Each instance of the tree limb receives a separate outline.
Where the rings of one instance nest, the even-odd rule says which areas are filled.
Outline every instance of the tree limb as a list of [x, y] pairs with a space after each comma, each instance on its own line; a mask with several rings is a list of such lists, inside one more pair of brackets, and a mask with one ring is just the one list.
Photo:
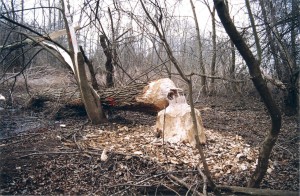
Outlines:
[[[19, 23], [11, 19], [6, 17], [2, 14], [0, 15], [0, 19], [2, 18], [6, 20], [11, 23], [21, 27], [39, 36], [37, 37], [29, 36], [35, 40], [35, 42], [48, 41], [52, 42], [60, 47], [65, 50], [65, 48], [63, 47], [58, 43], [53, 40], [62, 35], [66, 34], [66, 30], [65, 29], [61, 30], [51, 33], [48, 35], [43, 35], [40, 33], [34, 30], [29, 27]], [[33, 42], [32, 39], [25, 39], [24, 41], [9, 45], [5, 46], [0, 46], [0, 49], [7, 49], [19, 47], [23, 46], [25, 44], [34, 44], [34, 40]], [[77, 29], [79, 29], [79, 27], [74, 27]]]
[[244, 195], [259, 196], [271, 196], [269, 195], [276, 196], [298, 196], [298, 192], [281, 190], [262, 189], [252, 188], [243, 187], [233, 186], [218, 186], [219, 189], [223, 192], [240, 195]]

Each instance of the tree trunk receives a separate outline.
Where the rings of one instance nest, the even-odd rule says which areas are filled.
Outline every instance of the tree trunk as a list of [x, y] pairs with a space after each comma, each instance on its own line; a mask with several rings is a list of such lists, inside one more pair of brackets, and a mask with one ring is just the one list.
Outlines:
[[272, 125], [271, 129], [262, 144], [259, 153], [258, 162], [255, 170], [248, 184], [249, 187], [259, 187], [260, 184], [267, 170], [269, 158], [273, 147], [274, 146], [279, 134], [281, 126], [281, 114], [278, 108], [271, 95], [266, 83], [263, 78], [260, 69], [260, 65], [259, 61], [255, 58], [249, 48], [246, 44], [242, 37], [238, 32], [230, 17], [229, 12], [225, 5], [224, 0], [213, 0], [218, 13], [220, 19], [226, 31], [230, 38], [233, 42], [243, 58], [245, 60], [252, 78], [253, 83], [260, 95], [271, 117]]
[[[297, 73], [297, 65], [295, 64], [295, 60], [296, 56], [293, 57], [293, 54], [288, 53], [287, 48], [284, 43], [278, 40], [279, 35], [278, 31], [275, 26], [271, 29], [276, 23], [274, 9], [271, 3], [271, 22], [269, 22], [267, 15], [265, 2], [261, 0], [259, 1], [264, 21], [266, 28], [267, 36], [270, 47], [271, 52], [274, 59], [274, 66], [279, 79], [281, 81], [285, 84], [287, 88], [283, 93], [283, 103], [284, 113], [289, 116], [297, 114], [299, 106], [298, 94], [298, 90], [297, 83], [298, 85], [299, 70]], [[291, 42], [295, 41], [291, 36]], [[275, 36], [272, 36], [274, 32]], [[279, 60], [282, 59], [282, 62]], [[293, 31], [293, 29], [290, 30]], [[280, 58], [277, 57], [280, 56]]]
[[80, 46], [80, 50], [83, 56], [85, 62], [88, 66], [91, 78], [92, 87], [96, 90], [99, 90], [99, 86], [96, 79], [96, 72], [95, 74], [94, 68], [92, 63], [87, 57], [85, 54], [83, 49], [82, 46]]
[[113, 71], [112, 56], [112, 52], [106, 43], [106, 39], [107, 40], [105, 35], [100, 35], [100, 42], [107, 59], [105, 64], [106, 72], [106, 86], [108, 87], [112, 87], [114, 86], [113, 77]]
[[260, 42], [258, 36], [254, 19], [250, 5], [249, 0], [245, 0], [246, 8], [247, 8], [248, 14], [250, 21], [253, 32], [254, 37], [256, 46], [257, 54], [259, 63], [260, 61], [261, 63], [262, 54], [262, 50], [260, 44]]
[[80, 51], [77, 55], [78, 65], [78, 71], [79, 85], [82, 99], [89, 118], [93, 124], [99, 124], [105, 122], [106, 122], [106, 118], [101, 107], [101, 103], [100, 103], [98, 95], [96, 94], [94, 90], [88, 83], [84, 65], [84, 60], [82, 55]]
[[83, 101], [85, 108], [89, 118], [93, 124], [99, 124], [106, 121], [106, 118], [101, 107], [101, 104], [98, 96], [94, 90], [88, 83], [84, 65], [84, 59], [82, 55], [79, 51], [79, 46], [78, 46], [74, 27], [68, 25], [72, 24], [68, 22], [71, 21], [73, 21], [69, 18], [71, 17], [70, 13], [68, 14], [69, 20], [69, 21], [68, 20], [66, 16], [66, 11], [65, 7], [64, 0], [61, 1], [63, 11], [62, 11], [65, 24], [68, 38], [70, 53], [69, 53], [72, 60], [72, 61], [71, 65], [73, 62], [73, 69], [78, 86], [80, 90], [80, 96]]
[[[213, 50], [213, 54], [211, 64], [211, 75], [214, 76], [215, 76], [216, 68], [216, 30], [215, 13], [215, 8], [214, 6], [212, 12], [211, 10], [212, 24], [212, 38]], [[213, 78], [211, 80], [211, 94], [214, 94], [216, 89], [215, 88], [215, 82]]]
[[[201, 74], [205, 75], [206, 73], [205, 66], [203, 61], [202, 48], [202, 44], [201, 40], [199, 27], [196, 13], [194, 3], [193, 5], [193, 0], [190, 0], [190, 2], [193, 12], [194, 18], [196, 29], [197, 35], [197, 39], [199, 51], [198, 50], [199, 58], [200, 68]], [[205, 96], [207, 93], [206, 76], [201, 76], [201, 91]]]
[[[175, 85], [171, 80], [167, 78], [163, 78], [152, 82], [148, 85], [145, 83], [135, 83], [127, 86], [123, 86], [112, 88], [102, 89], [97, 92], [98, 96], [97, 96], [102, 105], [104, 109], [126, 110], [133, 111], [137, 111], [144, 112], [150, 114], [156, 114], [163, 109], [168, 106], [167, 96], [171, 88], [172, 89], [178, 89]], [[74, 93], [74, 89], [63, 89], [61, 90], [55, 89], [55, 91], [39, 92], [35, 92], [35, 96], [30, 99], [27, 103], [27, 108], [36, 108], [42, 106], [44, 102], [48, 101], [53, 102], [57, 102], [58, 99], [61, 105], [61, 109], [59, 109], [61, 113], [66, 113], [73, 109], [75, 111], [83, 111], [85, 106], [82, 100], [79, 92]], [[64, 110], [69, 110], [66, 112]]]

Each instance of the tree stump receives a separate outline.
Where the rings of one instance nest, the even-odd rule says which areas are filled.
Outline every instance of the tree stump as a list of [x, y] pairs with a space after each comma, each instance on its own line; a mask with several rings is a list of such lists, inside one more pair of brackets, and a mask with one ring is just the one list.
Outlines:
[[[191, 107], [187, 103], [184, 95], [178, 95], [177, 91], [175, 88], [173, 91], [173, 95], [168, 96], [169, 105], [158, 113], [155, 127], [156, 131], [163, 133], [164, 140], [173, 143], [183, 142], [184, 143], [190, 143], [194, 147], [196, 146], [195, 133], [193, 129], [193, 123], [191, 115]], [[199, 110], [195, 109], [199, 139], [201, 144], [206, 144], [206, 139], [203, 125], [201, 115]]]

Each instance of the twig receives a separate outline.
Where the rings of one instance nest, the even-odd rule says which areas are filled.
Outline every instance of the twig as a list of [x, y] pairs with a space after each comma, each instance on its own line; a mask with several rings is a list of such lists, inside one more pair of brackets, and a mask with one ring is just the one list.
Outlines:
[[82, 131], [84, 127], [88, 122], [88, 120], [85, 122], [81, 125], [80, 124], [80, 129], [76, 131], [75, 132], [73, 135], [73, 140], [76, 145], [78, 149], [82, 151], [83, 150], [77, 142], [76, 137], [76, 133], [77, 135], [78, 131], [81, 136], [83, 135], [79, 132]]
[[[145, 179], [140, 181], [135, 184], [136, 185], [138, 185], [144, 182], [153, 178], [160, 177], [158, 176], [166, 175], [166, 173], [161, 173], [159, 174], [153, 175], [147, 178], [145, 178]], [[119, 193], [126, 191], [126, 190], [130, 188], [128, 187], [126, 187], [125, 190], [120, 191], [112, 195], [121, 195]]]
[[[130, 184], [133, 186], [133, 185], [135, 186], [140, 185], [140, 184], [149, 180], [155, 178], [165, 175], [169, 176], [170, 175], [174, 176], [171, 174], [176, 173], [180, 173], [195, 172], [195, 170], [185, 170], [187, 171], [181, 170], [183, 171], [172, 171], [164, 172], [154, 175], [153, 175], [138, 182], [134, 184]], [[125, 191], [130, 188], [128, 187], [125, 188], [125, 189], [118, 192], [112, 195], [120, 195], [120, 193]]]
[[23, 139], [21, 139], [17, 141], [5, 144], [0, 145], [0, 147], [6, 146], [18, 143], [23, 141], [26, 140], [30, 139], [37, 136], [38, 135], [40, 134], [36, 134], [34, 135], [33, 135]]
[[197, 168], [199, 172], [203, 179], [203, 194], [206, 195], [207, 195], [207, 179], [206, 175], [202, 172], [200, 167], [198, 164]]
[[170, 187], [165, 184], [163, 184], [161, 185], [172, 191], [177, 195], [180, 196], [180, 194], [176, 191]]
[[73, 140], [75, 144], [79, 150], [83, 150], [82, 149], [77, 142], [76, 137], [77, 130], [73, 135]]
[[86, 154], [90, 155], [101, 156], [101, 154], [89, 151], [65, 151], [57, 152], [59, 151], [54, 152], [47, 151], [43, 152], [36, 152], [21, 156], [18, 158], [24, 158], [29, 156], [44, 155], [53, 155], [68, 154], [81, 154], [88, 155]]
[[[219, 80], [224, 80], [230, 82], [239, 83], [243, 83], [247, 82], [247, 79], [243, 80], [233, 79], [225, 77], [218, 76], [214, 76], [210, 75], [202, 74], [192, 72], [192, 73], [184, 75], [187, 77], [196, 76], [197, 76], [209, 78]], [[178, 73], [172, 72], [171, 75], [181, 75]], [[163, 70], [162, 72], [164, 72]]]
[[112, 188], [122, 186], [128, 186], [143, 187], [152, 187], [153, 185], [138, 184], [124, 183], [123, 184], [109, 185], [102, 185], [105, 187]]
[[[89, 122], [89, 120], [86, 120], [85, 122], [81, 124], [74, 127], [72, 128], [75, 129], [76, 129], [80, 127], [81, 132], [86, 124], [87, 125]], [[70, 137], [78, 132], [78, 130], [74, 131], [65, 137], [66, 138], [70, 138]]]
[[185, 182], [183, 181], [171, 174], [169, 174], [168, 177], [173, 180], [180, 184], [181, 185], [185, 187], [189, 190], [190, 190], [197, 195], [201, 196], [205, 196], [205, 195], [201, 193], [196, 190], [192, 190], [192, 186], [191, 186]]
[[47, 152], [42, 152], [32, 153], [18, 157], [20, 158], [24, 158], [29, 156], [44, 155], [48, 155], [55, 154], [53, 155], [62, 154], [78, 154], [81, 152], [69, 152], [65, 151], [61, 152], [53, 152], [45, 151]]
[[27, 136], [36, 135], [40, 135], [45, 133], [27, 133], [25, 134], [21, 134], [9, 137], [3, 138], [0, 139], [0, 141], [5, 140], [10, 140], [14, 138]]
[[128, 83], [128, 85], [132, 83], [138, 79], [146, 75], [152, 71], [156, 69], [162, 65], [163, 65], [171, 60], [169, 60], [169, 59], [165, 61], [164, 61], [161, 63], [157, 65], [151, 67], [147, 70], [143, 71], [144, 72], [140, 75], [134, 78], [133, 79], [133, 80]]
[[168, 163], [168, 157], [166, 152], [165, 139], [164, 134], [165, 136], [164, 132], [165, 134], [165, 124], [166, 110], [166, 106], [164, 109], [164, 113], [163, 128], [162, 134], [163, 144], [163, 149], [166, 160]]
[[294, 157], [293, 153], [291, 152], [286, 148], [278, 144], [275, 144], [274, 149], [277, 147], [282, 149], [286, 151], [293, 157]]

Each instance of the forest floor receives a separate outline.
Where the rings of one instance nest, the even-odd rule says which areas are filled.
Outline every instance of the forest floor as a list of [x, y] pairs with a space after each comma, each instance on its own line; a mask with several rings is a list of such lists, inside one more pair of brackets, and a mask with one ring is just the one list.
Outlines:
[[[197, 165], [199, 158], [198, 152], [188, 144], [177, 144], [163, 143], [161, 138], [156, 138], [152, 127], [155, 123], [156, 117], [141, 113], [120, 111], [116, 111], [114, 116], [108, 123], [99, 125], [92, 125], [85, 116], [69, 117], [56, 120], [43, 111], [35, 111], [11, 107], [0, 110], [0, 166], [1, 170], [0, 185], [0, 195], [20, 194], [24, 195], [47, 194], [139, 195], [144, 194], [153, 195], [157, 194], [166, 195], [171, 195], [191, 193], [196, 190], [201, 192], [204, 182], [197, 169]], [[203, 148], [213, 179], [217, 185], [245, 186], [255, 168], [258, 155], [259, 146], [270, 127], [270, 120], [263, 105], [258, 99], [249, 97], [243, 100], [221, 97], [202, 97], [196, 105], [201, 112], [208, 142]], [[299, 143], [298, 118], [283, 116], [283, 123], [279, 138], [272, 152], [266, 176], [261, 184], [261, 188], [282, 190], [299, 191]], [[189, 191], [171, 176], [175, 176], [191, 186]], [[18, 92], [24, 94], [24, 87]], [[201, 162], [199, 168], [203, 170]]]

